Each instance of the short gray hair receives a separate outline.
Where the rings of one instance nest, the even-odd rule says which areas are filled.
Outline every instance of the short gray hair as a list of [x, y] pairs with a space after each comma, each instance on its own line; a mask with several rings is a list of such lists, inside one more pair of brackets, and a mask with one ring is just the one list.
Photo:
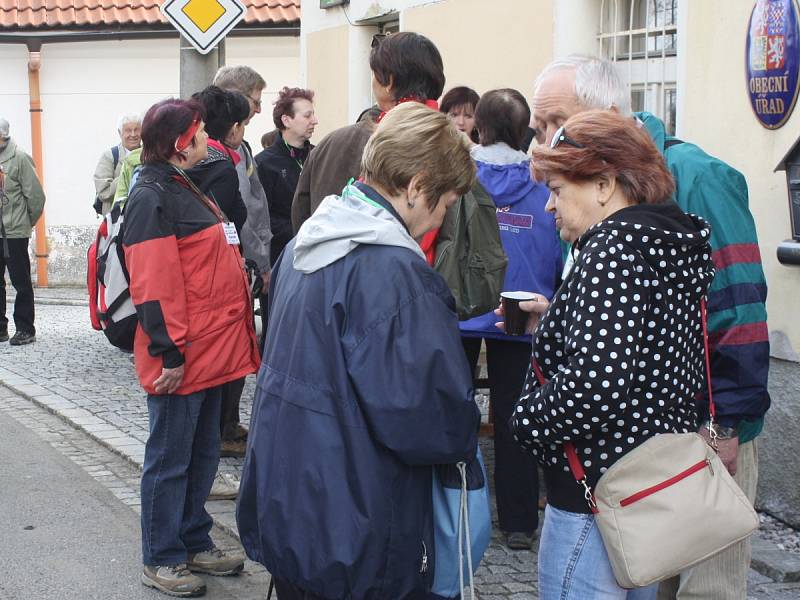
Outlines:
[[8, 121], [4, 118], [0, 117], [0, 138], [5, 139], [9, 139], [10, 126]]
[[615, 108], [623, 117], [631, 114], [630, 93], [628, 88], [622, 81], [614, 63], [607, 60], [592, 56], [575, 54], [550, 62], [538, 76], [534, 85], [534, 96], [543, 80], [554, 72], [561, 70], [575, 70], [575, 94], [578, 101], [587, 109], [608, 109]]
[[123, 114], [119, 119], [117, 128], [118, 132], [122, 132], [125, 125], [129, 123], [135, 123], [141, 126], [142, 120], [141, 116], [135, 113]]
[[225, 66], [220, 68], [214, 77], [213, 84], [214, 85], [227, 90], [232, 90], [248, 96], [252, 91], [262, 91], [266, 86], [266, 82], [255, 70], [248, 66], [240, 65], [242, 66]]

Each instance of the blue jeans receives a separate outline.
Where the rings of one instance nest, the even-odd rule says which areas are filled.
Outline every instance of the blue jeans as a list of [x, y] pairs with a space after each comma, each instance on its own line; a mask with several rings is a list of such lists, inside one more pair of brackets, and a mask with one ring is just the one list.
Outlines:
[[540, 600], [656, 600], [658, 584], [632, 590], [627, 590], [619, 586], [615, 580], [609, 559], [593, 515], [567, 512], [547, 505], [540, 542], [538, 563]]
[[187, 395], [147, 395], [150, 431], [146, 446], [141, 484], [141, 519], [143, 564], [151, 566], [175, 565], [186, 562], [187, 555], [206, 551], [214, 546], [209, 535], [213, 522], [204, 506], [213, 483], [219, 462], [221, 387], [216, 387]]

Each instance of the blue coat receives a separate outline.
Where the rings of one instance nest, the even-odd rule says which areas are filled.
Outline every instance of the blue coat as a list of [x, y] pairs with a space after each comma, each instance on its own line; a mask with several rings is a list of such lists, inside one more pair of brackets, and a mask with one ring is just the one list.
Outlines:
[[296, 239], [288, 244], [272, 275], [271, 300], [266, 349], [258, 379], [237, 510], [238, 527], [247, 555], [276, 575], [309, 592], [330, 599], [385, 599], [424, 598], [433, 579], [431, 465], [466, 460], [475, 456], [480, 415], [473, 398], [471, 375], [461, 345], [452, 296], [442, 278], [414, 251], [394, 246], [358, 245], [344, 257], [312, 273], [302, 273], [293, 267]]
[[[550, 192], [546, 185], [535, 183], [531, 177], [529, 160], [510, 164], [491, 164], [477, 161], [477, 174], [481, 183], [493, 199], [497, 207], [497, 215], [501, 240], [508, 262], [503, 291], [528, 291], [540, 293], [548, 298], [553, 297], [562, 267], [562, 253], [553, 215], [544, 211]], [[507, 336], [496, 328], [497, 316], [492, 312], [459, 323], [462, 333], [465, 337], [488, 337], [530, 342], [530, 336]]]

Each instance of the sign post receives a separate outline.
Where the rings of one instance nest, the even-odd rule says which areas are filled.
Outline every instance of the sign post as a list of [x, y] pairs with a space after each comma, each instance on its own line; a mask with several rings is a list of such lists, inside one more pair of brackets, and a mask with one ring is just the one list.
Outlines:
[[209, 85], [212, 81], [217, 69], [225, 64], [224, 37], [245, 16], [246, 8], [242, 0], [166, 0], [161, 7], [162, 13], [181, 34], [180, 51], [180, 96], [185, 99]]

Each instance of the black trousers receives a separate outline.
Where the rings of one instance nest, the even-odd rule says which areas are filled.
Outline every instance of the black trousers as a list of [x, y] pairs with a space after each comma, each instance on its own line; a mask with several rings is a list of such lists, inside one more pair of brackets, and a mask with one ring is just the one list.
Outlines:
[[[487, 367], [490, 391], [490, 399], [494, 420], [495, 473], [494, 478], [499, 524], [500, 529], [507, 532], [518, 532], [533, 533], [538, 527], [538, 506], [539, 484], [536, 460], [517, 444], [512, 435], [509, 424], [516, 403], [521, 393], [531, 356], [531, 345], [527, 343], [486, 338]], [[481, 339], [462, 337], [462, 343], [473, 374], [480, 354]]]
[[12, 285], [16, 291], [16, 296], [13, 315], [16, 332], [22, 332], [35, 334], [34, 319], [34, 296], [31, 275], [31, 267], [28, 252], [29, 238], [8, 238], [7, 242], [10, 255], [7, 259], [3, 257], [2, 240], [0, 240], [0, 329], [7, 329], [8, 321], [6, 314], [6, 296], [5, 273], [7, 268]]

